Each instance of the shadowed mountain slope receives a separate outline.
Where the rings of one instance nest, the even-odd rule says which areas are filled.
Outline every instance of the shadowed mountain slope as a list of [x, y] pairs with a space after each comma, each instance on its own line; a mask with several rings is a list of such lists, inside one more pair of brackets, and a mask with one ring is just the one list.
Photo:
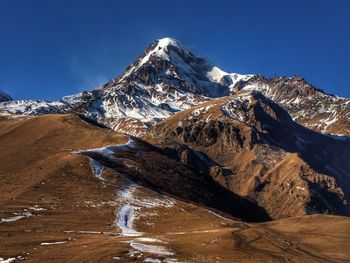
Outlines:
[[346, 137], [338, 137], [319, 134], [294, 122], [287, 112], [272, 101], [257, 92], [248, 92], [244, 90], [233, 96], [210, 101], [174, 115], [154, 126], [145, 137], [149, 141], [166, 147], [175, 142], [185, 145], [204, 153], [214, 161], [209, 168], [214, 178], [233, 192], [254, 199], [262, 206], [275, 218], [294, 216], [311, 213], [330, 213], [348, 215], [349, 211], [348, 199], [350, 195], [348, 180], [349, 176], [350, 140]]

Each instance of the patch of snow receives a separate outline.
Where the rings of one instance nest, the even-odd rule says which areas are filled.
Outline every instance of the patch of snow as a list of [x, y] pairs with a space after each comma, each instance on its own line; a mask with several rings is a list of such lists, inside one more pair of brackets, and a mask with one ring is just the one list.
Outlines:
[[159, 255], [170, 256], [175, 254], [171, 251], [162, 246], [145, 244], [137, 242], [131, 242], [130, 245], [133, 248], [141, 252], [154, 254]]
[[139, 237], [141, 238], [136, 238], [135, 240], [143, 242], [149, 242], [154, 243], [152, 242], [157, 243], [163, 243], [163, 241], [159, 239], [152, 238], [146, 237]]
[[145, 198], [140, 199], [135, 197], [134, 194], [135, 190], [139, 187], [136, 183], [124, 177], [125, 183], [123, 187], [117, 191], [117, 196], [118, 200], [125, 203], [122, 207], [117, 210], [117, 217], [116, 224], [121, 230], [123, 236], [139, 236], [143, 234], [133, 229], [133, 223], [137, 215], [139, 210], [147, 208], [160, 207], [171, 207], [175, 202], [175, 200], [169, 197], [164, 197], [162, 196], [159, 198], [156, 197], [151, 199]]
[[168, 208], [172, 207], [175, 203], [175, 199], [172, 198], [167, 196], [157, 195], [157, 196], [150, 198], [141, 198], [143, 199], [134, 198], [132, 202], [136, 209], [148, 208], [163, 207]]
[[125, 182], [122, 188], [117, 191], [117, 195], [118, 199], [120, 199], [124, 201], [127, 201], [132, 200], [133, 196], [133, 195], [135, 191], [138, 186], [138, 185], [129, 179], [125, 177], [124, 176], [124, 180]]
[[139, 257], [141, 253], [140, 251], [130, 251], [128, 254], [129, 257]]
[[232, 92], [232, 89], [237, 82], [242, 81], [247, 81], [256, 75], [250, 74], [244, 75], [236, 73], [228, 73], [215, 66], [213, 66], [210, 71], [207, 72], [207, 75], [211, 81], [219, 83], [224, 77], [230, 81], [229, 86]]
[[76, 94], [62, 97], [61, 100], [62, 101], [69, 104], [74, 104], [80, 102], [81, 100], [82, 93], [78, 93]]
[[213, 81], [218, 82], [220, 82], [223, 77], [227, 75], [228, 75], [228, 73], [215, 66], [213, 66], [211, 70], [207, 72], [207, 76]]
[[139, 67], [141, 66], [148, 61], [150, 57], [154, 54], [159, 57], [164, 59], [169, 60], [168, 54], [163, 50], [166, 50], [168, 46], [179, 46], [179, 42], [174, 39], [170, 38], [166, 37], [168, 38], [163, 38], [158, 40], [158, 45], [155, 46], [142, 60], [139, 66]]
[[221, 109], [225, 116], [236, 120], [240, 122], [244, 122], [247, 120], [248, 116], [248, 112], [252, 102], [252, 98], [251, 94], [247, 94], [249, 95], [242, 95], [235, 97], [230, 101], [226, 104], [221, 107]]
[[117, 220], [116, 225], [121, 229], [123, 237], [124, 236], [140, 236], [143, 234], [133, 229], [133, 222], [135, 217], [134, 213], [134, 209], [131, 205], [127, 204], [126, 204], [119, 209], [117, 213]]
[[197, 117], [200, 115], [200, 110], [198, 109], [196, 109], [192, 111], [191, 114], [192, 116]]
[[125, 150], [130, 148], [133, 147], [135, 142], [134, 141], [131, 137], [129, 137], [128, 142], [124, 144], [113, 146], [109, 146], [100, 148], [83, 150], [74, 151], [71, 153], [76, 154], [81, 154], [94, 153], [102, 155], [103, 157], [112, 161], [114, 161], [117, 159], [114, 157], [114, 153], [119, 150]]
[[133, 229], [133, 222], [135, 218], [135, 208], [129, 203], [133, 201], [133, 195], [135, 191], [135, 190], [138, 186], [137, 184], [127, 178], [124, 177], [125, 182], [122, 188], [117, 191], [117, 197], [120, 201], [125, 202], [126, 202], [118, 211], [117, 209], [117, 214], [116, 225], [121, 229], [123, 237], [124, 236], [140, 236], [143, 234]]
[[86, 234], [101, 234], [101, 232], [99, 231], [95, 231], [81, 230], [82, 231], [77, 231], [77, 233]]
[[32, 207], [29, 207], [30, 210], [37, 211], [44, 211], [47, 209], [43, 208], [42, 208], [37, 205], [36, 205]]
[[16, 101], [9, 101], [0, 103], [0, 108], [10, 113], [20, 115], [27, 115], [49, 113], [62, 113], [70, 107], [67, 103], [58, 101], [33, 100], [18, 100]]
[[10, 263], [16, 261], [16, 258], [9, 258], [5, 259], [1, 257], [0, 258], [0, 263]]
[[299, 104], [300, 103], [300, 99], [301, 98], [297, 97], [291, 102], [294, 104]]
[[153, 198], [146, 198], [138, 199], [134, 194], [136, 189], [139, 187], [136, 183], [125, 177], [123, 177], [124, 181], [124, 184], [121, 189], [118, 190], [116, 196], [117, 196], [117, 200], [124, 204], [116, 211], [117, 217], [115, 224], [121, 229], [123, 236], [140, 236], [143, 234], [133, 229], [133, 223], [141, 209], [144, 209], [156, 207], [171, 207], [175, 202], [175, 200], [169, 197], [161, 196]]
[[220, 215], [212, 211], [207, 209], [207, 212], [214, 215], [219, 218], [223, 219], [224, 220], [231, 221], [231, 220]]
[[1, 223], [6, 222], [13, 222], [23, 218], [25, 218], [25, 216], [21, 215], [17, 216], [15, 216], [4, 218], [1, 219]]
[[67, 241], [58, 241], [56, 242], [43, 242], [39, 245], [43, 246], [56, 245], [67, 243]]
[[150, 258], [149, 257], [145, 259], [144, 262], [158, 263], [162, 263], [162, 261], [160, 259]]
[[[31, 212], [25, 211], [23, 212], [17, 213], [13, 213], [16, 215], [5, 218], [1, 218], [0, 224], [1, 223], [5, 223], [12, 222], [25, 218], [32, 216], [33, 216]], [[26, 208], [25, 210], [27, 210]]]
[[175, 258], [165, 258], [163, 261], [163, 263], [181, 263]]
[[101, 163], [96, 160], [92, 158], [90, 158], [90, 161], [94, 177], [98, 178], [99, 179], [103, 180], [102, 175], [102, 174], [104, 167]]
[[[208, 105], [210, 106], [201, 107], [194, 109], [191, 113], [191, 115], [189, 119], [192, 119], [192, 117], [197, 117], [208, 112], [208, 111], [212, 106], [213, 105]], [[182, 126], [182, 121], [181, 124]]]

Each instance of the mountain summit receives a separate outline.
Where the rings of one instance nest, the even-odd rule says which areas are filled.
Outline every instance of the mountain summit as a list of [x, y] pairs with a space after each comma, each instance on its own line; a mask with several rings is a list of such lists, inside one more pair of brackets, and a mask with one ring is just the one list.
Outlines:
[[78, 113], [116, 130], [138, 136], [144, 134], [145, 130], [162, 120], [178, 112], [214, 98], [232, 95], [241, 90], [255, 90], [260, 92], [277, 103], [290, 113], [293, 118], [302, 125], [320, 132], [341, 135], [350, 135], [350, 106], [349, 99], [329, 95], [314, 87], [303, 79], [299, 77], [277, 77], [268, 79], [258, 75], [243, 75], [236, 73], [228, 73], [222, 70], [209, 61], [199, 56], [195, 55], [178, 41], [171, 38], [164, 38], [155, 41], [147, 47], [143, 54], [136, 59], [121, 75], [111, 80], [97, 89], [70, 96], [63, 97], [61, 100], [52, 102], [46, 101], [15, 101], [0, 103], [0, 109], [15, 114], [33, 115], [51, 113]]
[[195, 55], [176, 40], [169, 38], [163, 38], [152, 43], [146, 50], [117, 80], [124, 80], [136, 82], [146, 85], [166, 84], [170, 86], [174, 89], [180, 92], [187, 92], [212, 98], [230, 95], [231, 91], [230, 88], [238, 81], [242, 79], [247, 80], [253, 76], [249, 75], [230, 74], [223, 71], [210, 62], [203, 58]]

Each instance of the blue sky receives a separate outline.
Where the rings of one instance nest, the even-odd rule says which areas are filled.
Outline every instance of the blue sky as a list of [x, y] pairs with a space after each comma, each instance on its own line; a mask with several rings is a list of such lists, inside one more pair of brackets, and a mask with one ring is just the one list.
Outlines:
[[54, 99], [95, 87], [118, 75], [154, 40], [167, 36], [175, 38], [197, 53], [205, 56], [224, 70], [230, 72], [262, 74], [266, 76], [283, 75], [301, 75], [320, 89], [342, 96], [350, 97], [349, 79], [350, 75], [350, 1], [296, 0], [291, 1], [287, 0], [201, 1], [196, 0], [178, 1], [141, 0], [137, 1], [97, 0], [70, 1], [62, 0], [0, 0], [0, 88], [17, 99]]

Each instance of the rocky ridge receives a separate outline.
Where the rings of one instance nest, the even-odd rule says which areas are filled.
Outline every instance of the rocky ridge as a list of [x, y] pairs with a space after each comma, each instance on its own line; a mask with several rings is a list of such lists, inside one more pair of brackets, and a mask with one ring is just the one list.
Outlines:
[[[350, 168], [347, 161], [350, 157], [348, 149], [350, 145], [350, 139], [346, 137], [340, 137], [320, 134], [304, 127], [295, 122], [285, 110], [259, 92], [242, 90], [235, 95], [210, 101], [176, 114], [163, 121], [151, 128], [145, 139], [166, 148], [174, 144], [186, 145], [208, 157], [210, 161], [202, 161], [210, 167], [205, 168], [220, 183], [235, 193], [253, 200], [266, 209], [272, 217], [277, 218], [316, 213], [329, 213], [349, 215], [350, 211], [349, 206], [350, 186], [348, 182]], [[182, 150], [178, 154], [184, 163], [194, 164], [193, 160], [187, 161], [183, 156], [189, 155]]]

